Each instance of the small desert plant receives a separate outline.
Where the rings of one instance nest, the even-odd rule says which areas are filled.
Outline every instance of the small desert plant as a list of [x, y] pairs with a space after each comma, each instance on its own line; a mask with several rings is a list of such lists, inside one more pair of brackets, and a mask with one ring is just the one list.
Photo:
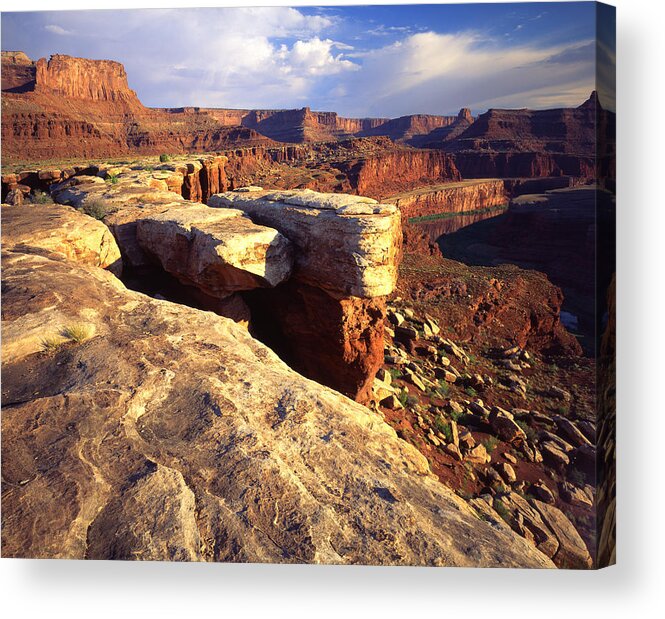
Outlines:
[[494, 451], [494, 450], [497, 446], [499, 442], [495, 437], [490, 436], [485, 440], [482, 443], [488, 453], [489, 454]]
[[69, 340], [80, 343], [90, 338], [94, 333], [94, 327], [91, 325], [83, 323], [76, 323], [64, 327], [61, 332], [61, 335]]
[[118, 182], [118, 176], [116, 175], [109, 175], [106, 180], [108, 182], [111, 184], [117, 184]]
[[409, 395], [407, 391], [401, 391], [398, 395], [397, 397], [401, 405], [405, 407], [407, 403], [408, 394]]
[[437, 390], [442, 394], [445, 396], [449, 393], [450, 386], [448, 382], [443, 379], [439, 379], [439, 385]]
[[569, 480], [576, 485], [582, 487], [586, 484], [586, 476], [582, 470], [578, 469], [569, 469], [569, 475], [568, 473]]
[[494, 500], [493, 505], [494, 509], [504, 521], [509, 522], [511, 514], [509, 510], [502, 501]]
[[450, 443], [453, 441], [452, 430], [449, 423], [447, 423], [441, 415], [437, 415], [435, 419], [435, 426], [438, 431], [445, 436], [447, 442]]
[[411, 395], [407, 395], [406, 400], [406, 406], [410, 407], [414, 407], [415, 406], [419, 403], [419, 399], [416, 397]]
[[54, 202], [48, 193], [41, 191], [37, 190], [31, 194], [29, 199], [32, 203], [39, 204], [46, 204]]
[[569, 411], [569, 408], [565, 406], [562, 405], [558, 407], [557, 406], [556, 411], [557, 413], [564, 416], [568, 415]]
[[478, 394], [476, 390], [472, 387], [471, 386], [467, 386], [464, 390], [466, 394], [470, 396], [471, 397], [476, 397]]
[[163, 163], [170, 161], [171, 157], [167, 154], [160, 154], [159, 157], [159, 161]]
[[401, 377], [401, 371], [397, 368], [389, 368], [389, 373], [392, 379], [397, 379]]
[[80, 210], [81, 210], [86, 214], [96, 219], [101, 220], [107, 215], [107, 209], [104, 203], [100, 200], [96, 199], [86, 201], [82, 206]]
[[54, 354], [60, 347], [64, 342], [61, 338], [57, 337], [48, 337], [41, 340], [41, 347], [42, 351], [48, 354]]
[[537, 439], [536, 433], [525, 421], [521, 420], [516, 420], [515, 423], [523, 430], [526, 435], [528, 440], [533, 443]]
[[463, 415], [463, 413], [458, 412], [454, 410], [450, 409], [448, 412], [448, 414], [452, 420], [456, 422], [460, 420], [460, 419]]

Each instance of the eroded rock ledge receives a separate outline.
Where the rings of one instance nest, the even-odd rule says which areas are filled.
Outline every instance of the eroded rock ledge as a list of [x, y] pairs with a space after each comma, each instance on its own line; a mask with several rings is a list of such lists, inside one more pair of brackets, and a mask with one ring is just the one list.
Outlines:
[[[3, 253], [3, 351], [14, 350], [12, 358], [3, 358], [2, 556], [64, 558], [552, 567], [552, 562], [499, 521], [487, 522], [430, 474], [426, 459], [396, 434], [377, 414], [329, 389], [300, 376], [241, 327], [229, 319], [127, 290], [114, 275], [97, 267], [74, 263], [54, 253], [49, 257], [15, 250]], [[37, 342], [53, 325], [89, 325], [83, 337], [68, 339], [42, 352], [19, 342]]]
[[295, 251], [295, 270], [292, 280], [271, 290], [256, 291], [249, 301], [264, 339], [299, 371], [362, 402], [370, 400], [373, 379], [382, 362], [386, 295], [395, 289], [402, 237], [399, 211], [395, 206], [380, 204], [374, 199], [343, 194], [325, 194], [309, 190], [265, 191], [260, 188], [246, 188], [212, 196], [207, 204], [222, 209], [240, 209], [258, 223], [276, 228], [294, 243]]

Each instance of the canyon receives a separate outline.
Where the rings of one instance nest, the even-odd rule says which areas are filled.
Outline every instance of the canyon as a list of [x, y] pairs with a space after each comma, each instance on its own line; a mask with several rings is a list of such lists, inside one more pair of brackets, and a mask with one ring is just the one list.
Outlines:
[[[612, 426], [596, 426], [596, 357], [611, 368], [612, 322], [600, 318], [613, 299], [588, 294], [597, 259], [611, 265], [613, 227], [613, 115], [601, 109], [594, 94], [581, 107], [562, 110], [491, 110], [474, 118], [466, 107], [454, 116], [414, 114], [397, 118], [346, 118], [305, 108], [290, 110], [143, 107], [120, 63], [59, 56], [33, 61], [21, 52], [2, 52], [3, 446], [3, 555], [84, 558], [589, 568], [607, 560], [613, 549], [596, 545], [596, 504], [612, 518], [611, 491], [595, 495], [596, 450], [610, 451]], [[600, 274], [599, 296], [611, 285], [611, 269]], [[605, 145], [597, 157], [592, 147], [600, 132]]]

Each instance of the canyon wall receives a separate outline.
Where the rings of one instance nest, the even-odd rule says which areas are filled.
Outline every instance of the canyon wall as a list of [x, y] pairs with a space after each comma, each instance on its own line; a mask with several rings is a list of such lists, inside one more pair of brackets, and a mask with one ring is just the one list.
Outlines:
[[602, 108], [594, 91], [587, 101], [578, 107], [543, 110], [531, 110], [527, 109], [511, 110], [491, 109], [481, 115], [462, 133], [455, 138], [437, 145], [445, 151], [455, 153], [457, 165], [464, 178], [495, 177], [520, 177], [571, 176], [592, 180], [611, 174], [614, 170], [615, 114]]
[[461, 176], [454, 162], [454, 157], [440, 151], [425, 151], [412, 149], [395, 150], [357, 160], [342, 162], [338, 166], [341, 171], [346, 174], [352, 187], [361, 195], [365, 195], [380, 199], [410, 187], [439, 182], [460, 180]]
[[594, 156], [584, 156], [564, 154], [550, 154], [539, 152], [480, 152], [471, 150], [454, 153], [454, 161], [464, 178], [487, 178], [491, 177], [506, 178], [522, 177], [526, 178], [570, 176], [579, 178], [594, 179], [596, 170], [595, 160]]
[[479, 181], [465, 181], [422, 188], [388, 197], [385, 201], [396, 205], [400, 210], [404, 218], [413, 218], [452, 213], [465, 213], [487, 209], [507, 204], [509, 200], [504, 181], [499, 179], [487, 179]]

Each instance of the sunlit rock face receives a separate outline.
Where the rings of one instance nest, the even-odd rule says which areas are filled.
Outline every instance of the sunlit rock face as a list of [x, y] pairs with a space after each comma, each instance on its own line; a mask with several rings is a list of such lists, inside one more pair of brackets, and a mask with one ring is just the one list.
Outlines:
[[212, 196], [207, 203], [217, 209], [240, 209], [258, 223], [276, 228], [293, 243], [295, 258], [294, 279], [274, 290], [256, 294], [250, 304], [257, 317], [257, 327], [263, 330], [263, 336], [299, 371], [362, 402], [369, 400], [374, 376], [383, 359], [383, 333], [385, 314], [385, 297], [395, 289], [402, 238], [400, 214], [396, 206], [380, 204], [374, 199], [353, 195], [320, 193], [309, 190], [265, 191], [256, 186]]

